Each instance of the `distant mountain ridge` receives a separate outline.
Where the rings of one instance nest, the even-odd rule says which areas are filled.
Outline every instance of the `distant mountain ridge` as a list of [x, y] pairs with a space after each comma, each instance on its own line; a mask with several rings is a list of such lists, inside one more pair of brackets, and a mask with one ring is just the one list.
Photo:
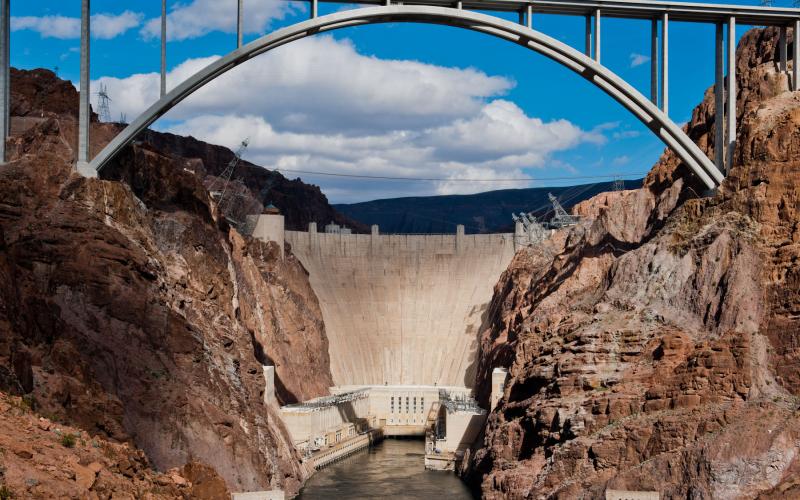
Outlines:
[[[575, 204], [590, 198], [601, 192], [613, 190], [614, 182], [603, 182], [561, 187], [543, 187], [520, 189], [505, 189], [467, 195], [449, 195], [384, 199], [351, 204], [334, 204], [334, 208], [343, 215], [367, 225], [378, 224], [382, 233], [417, 233], [421, 234], [454, 233], [458, 224], [464, 224], [466, 233], [482, 233], [509, 232], [513, 231], [512, 213], [533, 212], [540, 220], [552, 218], [552, 207], [547, 195], [551, 193], [558, 198], [568, 212]], [[642, 179], [624, 181], [625, 189], [635, 189], [641, 187]]]

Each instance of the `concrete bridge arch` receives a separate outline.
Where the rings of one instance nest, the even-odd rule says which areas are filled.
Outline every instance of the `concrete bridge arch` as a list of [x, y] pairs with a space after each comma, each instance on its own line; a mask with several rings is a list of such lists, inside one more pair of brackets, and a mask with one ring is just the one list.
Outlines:
[[116, 137], [88, 164], [78, 164], [79, 171], [86, 176], [96, 176], [126, 146], [140, 133], [171, 109], [197, 90], [231, 69], [261, 54], [297, 40], [319, 33], [353, 26], [393, 22], [410, 22], [447, 25], [485, 33], [523, 46], [569, 68], [608, 94], [634, 115], [658, 137], [710, 188], [716, 188], [724, 178], [723, 174], [696, 144], [660, 109], [631, 85], [595, 60], [575, 49], [538, 31], [497, 17], [466, 10], [435, 6], [388, 5], [379, 7], [359, 8], [317, 17], [277, 30], [235, 50], [211, 64], [177, 86], [147, 109]]

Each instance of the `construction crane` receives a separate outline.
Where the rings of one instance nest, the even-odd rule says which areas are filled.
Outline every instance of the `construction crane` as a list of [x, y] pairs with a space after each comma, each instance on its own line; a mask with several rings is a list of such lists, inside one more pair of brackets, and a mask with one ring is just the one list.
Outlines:
[[230, 200], [225, 207], [224, 214], [229, 223], [235, 227], [242, 234], [248, 236], [252, 234], [258, 221], [258, 215], [264, 213], [265, 207], [272, 204], [266, 199], [268, 194], [275, 182], [275, 177], [273, 174], [267, 181], [260, 191], [258, 196], [254, 197], [241, 178], [236, 179], [237, 189], [229, 196]]
[[551, 228], [561, 228], [575, 225], [580, 221], [580, 217], [568, 214], [564, 208], [561, 205], [556, 197], [550, 193], [548, 193], [548, 197], [553, 206], [554, 215], [550, 222]]
[[100, 121], [107, 123], [111, 123], [111, 117], [109, 104], [112, 99], [108, 96], [107, 86], [104, 84], [100, 84], [98, 95], [98, 114]]
[[233, 158], [228, 164], [225, 169], [212, 183], [209, 188], [210, 195], [217, 200], [218, 206], [222, 206], [233, 174], [243, 155], [249, 144], [249, 139], [244, 139], [235, 153]]

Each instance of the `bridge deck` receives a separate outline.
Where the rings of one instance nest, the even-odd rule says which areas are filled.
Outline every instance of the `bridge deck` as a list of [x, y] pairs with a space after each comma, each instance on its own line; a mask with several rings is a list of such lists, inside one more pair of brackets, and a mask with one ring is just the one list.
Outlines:
[[[586, 16], [599, 9], [604, 17], [635, 19], [647, 19], [660, 18], [664, 13], [669, 14], [670, 21], [712, 23], [722, 23], [735, 16], [738, 24], [764, 26], [786, 26], [800, 18], [800, 8], [769, 7], [723, 4], [623, 0], [462, 0], [462, 8], [477, 11], [516, 12], [525, 11], [530, 4], [534, 13]], [[392, 3], [401, 3], [405, 5], [421, 5], [447, 7], [455, 7], [458, 0], [392, 0]], [[326, 3], [377, 5], [385, 5], [386, 0], [361, 0], [354, 2], [347, 0], [317, 0]]]

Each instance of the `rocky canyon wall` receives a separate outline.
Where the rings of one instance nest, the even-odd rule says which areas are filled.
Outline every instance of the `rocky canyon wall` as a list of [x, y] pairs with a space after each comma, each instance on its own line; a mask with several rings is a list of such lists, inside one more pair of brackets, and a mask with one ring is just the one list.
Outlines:
[[[127, 182], [82, 178], [70, 172], [75, 154], [75, 114], [77, 94], [69, 83], [55, 80], [50, 72], [15, 72], [10, 164], [0, 170], [0, 390], [25, 397], [26, 405], [53, 422], [75, 426], [92, 439], [141, 448], [139, 472], [126, 476], [118, 466], [106, 465], [115, 479], [108, 493], [159, 494], [163, 498], [186, 497], [186, 490], [173, 494], [156, 480], [143, 481], [150, 465], [161, 471], [191, 463], [219, 475], [231, 491], [279, 488], [295, 493], [305, 475], [277, 412], [277, 405], [263, 402], [264, 381], [262, 365], [275, 364], [277, 396], [283, 404], [326, 394], [331, 382], [326, 338], [319, 306], [304, 269], [291, 254], [281, 262], [277, 246], [244, 238], [219, 219], [200, 176], [184, 168], [195, 160], [164, 151], [147, 142], [130, 148], [107, 175]], [[6, 483], [18, 497], [48, 498], [67, 486], [72, 491], [75, 479], [55, 471], [33, 486], [19, 470], [27, 468], [47, 471], [47, 455], [43, 448], [22, 454], [23, 461], [6, 461]], [[116, 126], [93, 123], [93, 149], [97, 149], [116, 132]], [[74, 453], [84, 467], [90, 458], [78, 448]], [[93, 484], [82, 483], [79, 495], [91, 495]]]
[[[738, 114], [739, 126], [734, 168], [716, 194], [702, 199], [700, 185], [672, 153], [666, 152], [650, 173], [641, 190], [602, 194], [575, 209], [587, 217], [584, 223], [560, 234], [544, 246], [518, 252], [495, 289], [488, 326], [482, 331], [478, 386], [482, 400], [487, 401], [492, 368], [506, 366], [510, 373], [502, 401], [489, 417], [485, 434], [462, 472], [479, 486], [486, 498], [604, 498], [605, 489], [656, 491], [664, 498], [789, 498], [799, 495], [800, 383], [797, 367], [800, 342], [800, 92], [791, 92], [786, 75], [776, 71], [777, 29], [755, 29], [743, 36], [737, 51]], [[713, 159], [714, 99], [710, 89], [686, 126], [689, 134]]]

